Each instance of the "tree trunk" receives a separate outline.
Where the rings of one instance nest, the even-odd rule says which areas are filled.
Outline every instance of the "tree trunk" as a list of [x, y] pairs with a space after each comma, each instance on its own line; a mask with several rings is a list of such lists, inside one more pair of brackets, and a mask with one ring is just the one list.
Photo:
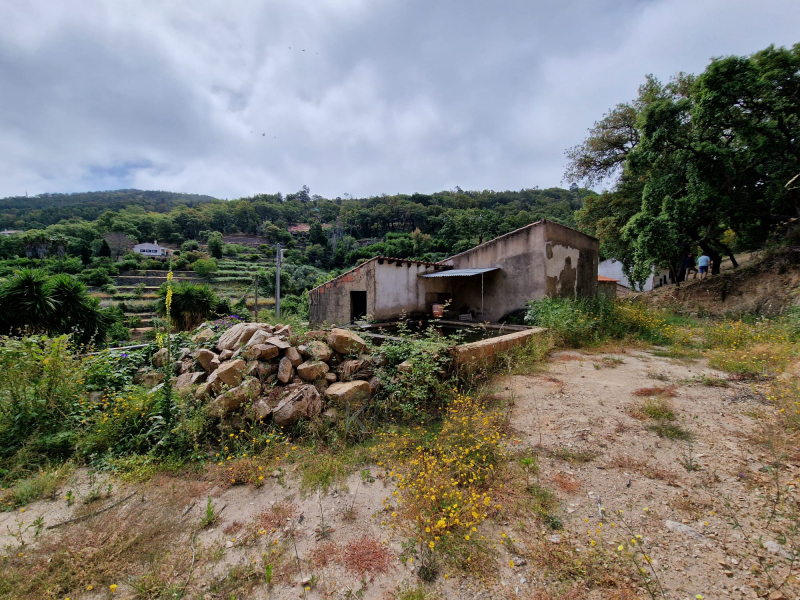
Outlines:
[[697, 243], [707, 255], [708, 255], [712, 262], [712, 266], [711, 273], [716, 275], [720, 273], [720, 269], [722, 256], [706, 241], [704, 240]]
[[719, 243], [719, 245], [722, 249], [729, 257], [731, 261], [733, 268], [737, 268], [739, 266], [731, 249], [723, 243]]

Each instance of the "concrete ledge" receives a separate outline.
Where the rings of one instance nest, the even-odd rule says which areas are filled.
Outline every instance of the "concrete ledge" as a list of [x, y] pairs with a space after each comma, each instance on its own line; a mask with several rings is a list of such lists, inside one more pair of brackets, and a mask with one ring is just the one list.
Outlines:
[[491, 338], [457, 346], [452, 350], [456, 366], [466, 366], [478, 363], [488, 363], [492, 361], [495, 355], [519, 346], [525, 346], [532, 337], [543, 334], [547, 328], [535, 327], [497, 337]]

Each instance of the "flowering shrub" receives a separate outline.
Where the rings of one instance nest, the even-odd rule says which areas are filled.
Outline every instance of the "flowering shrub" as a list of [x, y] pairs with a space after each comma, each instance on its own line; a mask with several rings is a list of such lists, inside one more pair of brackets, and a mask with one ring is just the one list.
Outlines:
[[375, 453], [378, 464], [386, 470], [387, 477], [395, 482], [394, 498], [385, 501], [386, 510], [391, 513], [391, 526], [405, 531], [419, 547], [424, 562], [447, 537], [456, 536], [467, 542], [477, 539], [479, 525], [500, 507], [494, 501], [494, 485], [506, 458], [501, 429], [505, 421], [500, 413], [487, 410], [481, 403], [470, 397], [459, 395], [447, 410], [441, 429], [437, 434], [423, 424], [409, 431], [381, 434]]

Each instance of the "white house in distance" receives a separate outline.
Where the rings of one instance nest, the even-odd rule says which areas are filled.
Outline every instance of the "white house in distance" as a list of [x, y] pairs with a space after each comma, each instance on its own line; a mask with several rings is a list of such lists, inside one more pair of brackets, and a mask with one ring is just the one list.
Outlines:
[[167, 248], [158, 245], [157, 240], [152, 243], [144, 243], [136, 244], [133, 249], [133, 252], [138, 253], [144, 256], [156, 258], [168, 256], [173, 252]]
[[[622, 263], [614, 259], [608, 259], [599, 263], [598, 268], [598, 275], [604, 277], [617, 280], [618, 284], [623, 286], [629, 289], [633, 289], [629, 280], [624, 272]], [[668, 270], [658, 269], [654, 266], [650, 275], [641, 289], [641, 291], [648, 291], [666, 284], [670, 281]]]

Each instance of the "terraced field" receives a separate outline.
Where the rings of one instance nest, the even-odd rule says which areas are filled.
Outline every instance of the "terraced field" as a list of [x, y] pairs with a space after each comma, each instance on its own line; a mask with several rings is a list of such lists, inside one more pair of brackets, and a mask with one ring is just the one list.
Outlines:
[[[121, 305], [126, 316], [139, 326], [134, 329], [133, 336], [137, 339], [153, 328], [153, 320], [156, 316], [154, 310], [158, 290], [167, 280], [167, 271], [159, 270], [134, 270], [125, 272], [114, 279], [116, 293], [112, 294], [97, 288], [90, 288], [91, 294], [100, 300], [102, 306], [112, 306]], [[252, 308], [254, 300], [252, 286], [255, 274], [270, 267], [274, 267], [274, 259], [261, 259], [254, 261], [225, 258], [218, 261], [219, 270], [209, 278], [202, 278], [192, 271], [173, 271], [174, 281], [186, 281], [196, 283], [209, 283], [212, 289], [221, 297], [227, 298], [233, 303], [238, 302], [246, 295], [247, 304]], [[272, 299], [261, 296], [258, 305], [266, 307], [272, 303]]]

